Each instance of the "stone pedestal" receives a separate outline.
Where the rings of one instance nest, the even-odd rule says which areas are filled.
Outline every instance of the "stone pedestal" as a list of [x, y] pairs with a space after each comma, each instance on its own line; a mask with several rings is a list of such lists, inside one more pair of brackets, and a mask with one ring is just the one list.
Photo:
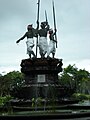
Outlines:
[[18, 97], [20, 98], [29, 99], [41, 97], [42, 98], [47, 98], [49, 99], [53, 97], [56, 98], [60, 95], [61, 92], [59, 91], [62, 90], [63, 92], [63, 89], [59, 83], [58, 78], [58, 72], [59, 74], [62, 70], [62, 60], [60, 59], [52, 59], [52, 58], [48, 60], [47, 58], [41, 59], [42, 58], [38, 58], [36, 59], [23, 59], [21, 63], [21, 72], [24, 73], [25, 77], [24, 80], [25, 78], [25, 85], [23, 85], [21, 91], [20, 89], [20, 93]]

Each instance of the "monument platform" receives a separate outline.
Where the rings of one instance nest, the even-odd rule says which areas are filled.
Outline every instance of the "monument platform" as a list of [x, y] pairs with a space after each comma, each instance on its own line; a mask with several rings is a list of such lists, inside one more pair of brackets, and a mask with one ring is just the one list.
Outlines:
[[57, 96], [62, 96], [62, 95], [64, 96], [65, 89], [60, 85], [58, 77], [58, 73], [62, 72], [62, 68], [63, 62], [62, 64], [62, 59], [50, 58], [51, 59], [43, 58], [45, 59], [37, 58], [35, 59], [24, 59], [22, 60], [20, 65], [21, 67], [21, 71], [24, 75], [24, 81], [25, 81], [24, 85], [21, 86], [20, 90], [17, 90], [17, 93], [15, 97], [19, 98], [20, 99], [27, 99], [32, 100], [32, 98], [36, 98], [35, 99], [39, 98], [39, 97], [43, 99], [47, 99], [48, 98], [49, 100], [53, 98], [56, 99], [59, 97]]
[[55, 72], [53, 73], [57, 73], [62, 72], [62, 67], [63, 63], [62, 65], [62, 59], [58, 59], [54, 58], [56, 59], [49, 58], [51, 59], [43, 58], [45, 59], [38, 58], [36, 59], [26, 59], [22, 60], [21, 65], [21, 72], [27, 74], [37, 74], [35, 73], [40, 74], [49, 74]]

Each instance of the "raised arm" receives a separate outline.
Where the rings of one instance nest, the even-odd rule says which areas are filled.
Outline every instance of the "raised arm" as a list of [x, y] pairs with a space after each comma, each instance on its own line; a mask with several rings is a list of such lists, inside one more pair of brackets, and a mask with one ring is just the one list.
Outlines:
[[22, 37], [18, 40], [15, 42], [18, 43], [22, 40], [27, 36], [26, 33], [25, 33], [23, 37]]

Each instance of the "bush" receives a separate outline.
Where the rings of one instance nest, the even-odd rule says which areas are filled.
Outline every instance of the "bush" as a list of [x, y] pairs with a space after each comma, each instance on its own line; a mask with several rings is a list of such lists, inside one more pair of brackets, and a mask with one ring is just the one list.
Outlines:
[[76, 99], [81, 101], [86, 100], [90, 100], [90, 95], [78, 93], [74, 93], [72, 96], [73, 99]]
[[8, 101], [12, 99], [13, 98], [9, 95], [7, 95], [3, 97], [0, 97], [0, 106], [4, 106]]

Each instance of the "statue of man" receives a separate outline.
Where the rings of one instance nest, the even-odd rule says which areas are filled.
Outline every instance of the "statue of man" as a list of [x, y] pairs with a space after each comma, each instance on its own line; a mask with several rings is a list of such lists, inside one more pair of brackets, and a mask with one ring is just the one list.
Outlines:
[[55, 46], [56, 41], [57, 42], [54, 38], [55, 33], [56, 35], [56, 28], [54, 33], [52, 28], [51, 30], [50, 28], [49, 33], [49, 37], [50, 39], [48, 48], [47, 57], [48, 59], [51, 52], [52, 54], [53, 59], [54, 58], [56, 49]]
[[18, 40], [15, 42], [18, 43], [26, 37], [27, 37], [26, 46], [27, 44], [27, 53], [31, 59], [31, 53], [35, 59], [36, 57], [36, 56], [33, 50], [32, 50], [34, 46], [34, 41], [33, 37], [34, 37], [38, 36], [36, 34], [36, 30], [38, 29], [34, 29], [32, 26], [32, 24], [30, 25], [28, 25], [27, 28], [28, 31], [22, 36], [24, 37], [22, 37]]
[[39, 38], [38, 46], [39, 48], [39, 52], [41, 56], [41, 58], [44, 58], [46, 53], [47, 53], [48, 46], [47, 37], [47, 33], [49, 29], [49, 27], [48, 22], [41, 22], [41, 29], [38, 30]]

